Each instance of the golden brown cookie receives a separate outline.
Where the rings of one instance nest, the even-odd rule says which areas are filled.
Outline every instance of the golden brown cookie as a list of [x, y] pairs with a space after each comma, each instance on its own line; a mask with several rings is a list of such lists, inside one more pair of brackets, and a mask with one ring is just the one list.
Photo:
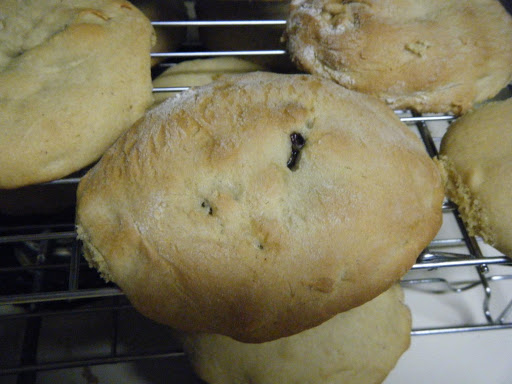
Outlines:
[[497, 0], [446, 1], [442, 0], [373, 0], [355, 1], [333, 0], [293, 0], [287, 26], [288, 47], [293, 60], [305, 71], [327, 77], [346, 87], [379, 97], [394, 109], [410, 108], [420, 112], [450, 112], [460, 114], [468, 110], [473, 104], [493, 97], [512, 80], [512, 18]]
[[344, 89], [330, 81], [308, 75], [281, 75], [257, 72], [250, 74], [227, 76], [206, 86], [194, 88], [153, 108], [103, 156], [101, 161], [81, 180], [78, 192], [77, 226], [88, 260], [106, 277], [120, 286], [138, 310], [149, 317], [178, 329], [224, 334], [242, 341], [266, 341], [300, 332], [371, 299], [386, 290], [408, 271], [422, 250], [436, 234], [441, 223], [442, 183], [437, 169], [417, 137], [383, 103], [371, 97]]
[[476, 236], [480, 236], [488, 243], [508, 255], [512, 256], [512, 98], [504, 101], [488, 103], [456, 120], [449, 128], [441, 143], [440, 158], [446, 172], [446, 194], [459, 206], [459, 211], [470, 233]]

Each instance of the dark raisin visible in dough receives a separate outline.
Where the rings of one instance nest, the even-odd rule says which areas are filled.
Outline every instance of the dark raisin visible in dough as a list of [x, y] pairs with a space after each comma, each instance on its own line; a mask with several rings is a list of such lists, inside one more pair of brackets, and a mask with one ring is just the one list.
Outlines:
[[292, 171], [297, 169], [298, 163], [300, 156], [300, 152], [306, 143], [306, 141], [300, 133], [294, 132], [290, 135], [291, 147], [292, 151], [287, 163], [287, 167]]
[[208, 215], [213, 215], [213, 209], [210, 204], [207, 200], [203, 200], [202, 204], [201, 202], [201, 207], [205, 209], [207, 211]]

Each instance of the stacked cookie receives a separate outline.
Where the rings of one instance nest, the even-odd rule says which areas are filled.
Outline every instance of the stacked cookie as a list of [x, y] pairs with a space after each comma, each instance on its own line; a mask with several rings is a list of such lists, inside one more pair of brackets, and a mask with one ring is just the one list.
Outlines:
[[388, 289], [405, 274], [440, 228], [443, 191], [438, 171], [419, 140], [385, 105], [370, 97], [344, 89], [330, 81], [307, 75], [282, 75], [258, 72], [222, 78], [208, 85], [192, 89], [153, 108], [106, 152], [99, 163], [81, 180], [78, 192], [77, 228], [89, 260], [105, 278], [116, 282], [143, 314], [178, 329], [226, 334], [241, 341], [260, 342], [294, 334], [324, 322], [338, 313], [360, 305]]
[[[97, 165], [80, 182], [78, 194], [77, 227], [88, 261], [108, 280], [116, 281], [139, 311], [152, 319], [188, 333], [198, 334], [190, 343], [202, 343], [203, 334], [220, 334], [242, 342], [261, 343], [281, 339], [292, 348], [302, 349], [301, 332], [315, 328], [314, 335], [340, 326], [323, 324], [343, 312], [349, 312], [389, 290], [410, 268], [421, 251], [436, 234], [441, 223], [442, 186], [439, 172], [419, 141], [389, 108], [374, 98], [342, 88], [331, 81], [308, 75], [285, 75], [259, 72], [221, 77], [209, 85], [191, 89], [156, 106], [108, 150]], [[389, 347], [395, 351], [383, 366], [360, 372], [381, 381], [409, 344], [410, 320], [406, 309], [396, 313], [403, 325], [389, 346], [375, 349], [372, 360]], [[377, 342], [369, 333], [357, 338], [361, 344]], [[252, 347], [241, 347], [249, 360], [253, 356]], [[236, 367], [243, 371], [245, 362]]]
[[354, 309], [337, 315], [321, 325], [293, 336], [259, 344], [242, 343], [225, 336], [212, 334], [188, 334], [183, 337], [184, 347], [194, 368], [201, 378], [211, 384], [289, 383], [318, 384], [336, 383], [353, 384], [369, 384], [380, 383], [384, 380], [399, 358], [408, 349], [410, 341], [411, 319], [409, 309], [403, 303], [403, 294], [398, 284], [374, 299]]

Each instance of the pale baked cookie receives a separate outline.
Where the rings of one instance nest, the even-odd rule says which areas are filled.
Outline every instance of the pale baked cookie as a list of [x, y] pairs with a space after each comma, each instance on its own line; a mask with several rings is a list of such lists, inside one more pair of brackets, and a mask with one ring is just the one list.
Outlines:
[[404, 303], [402, 290], [398, 284], [376, 298], [358, 307], [338, 315], [316, 327], [292, 336], [261, 344], [248, 344], [239, 342], [225, 336], [210, 334], [192, 334], [184, 336], [184, 347], [195, 371], [202, 379], [211, 384], [325, 384], [329, 383], [358, 384], [380, 384], [394, 367], [401, 356], [408, 348], [410, 343], [411, 321], [410, 311]]
[[130, 3], [120, 0], [47, 0], [43, 1], [3, 0], [0, 4], [0, 115], [2, 123], [0, 130], [0, 188], [12, 188], [51, 180], [65, 176], [97, 160], [122, 132], [132, 125], [152, 102], [152, 90], [149, 53], [155, 35], [148, 19]]
[[[230, 74], [243, 73], [261, 70], [264, 68], [255, 63], [234, 57], [217, 57], [219, 58], [190, 60], [182, 62], [167, 69], [153, 81], [153, 88], [178, 87], [190, 87], [204, 85], [209, 83], [215, 80], [224, 74]], [[158, 92], [154, 94], [155, 103], [159, 103], [170, 97], [174, 96], [180, 92]]]
[[155, 107], [108, 150], [97, 165], [82, 179], [78, 190], [77, 227], [88, 260], [107, 279], [117, 282], [138, 310], [149, 317], [178, 329], [224, 334], [242, 341], [266, 341], [300, 332], [379, 295], [405, 274], [440, 228], [443, 192], [440, 174], [419, 140], [381, 101], [343, 88], [328, 80], [308, 75], [281, 75], [257, 72], [249, 74], [227, 76], [206, 86], [194, 88]]
[[458, 119], [450, 126], [441, 143], [440, 158], [446, 172], [446, 192], [449, 198], [455, 202], [470, 234], [481, 237], [488, 243], [507, 255], [512, 256], [512, 98], [502, 101], [489, 103]]
[[293, 0], [287, 26], [288, 47], [293, 60], [306, 71], [327, 77], [348, 88], [377, 96], [394, 109], [410, 108], [420, 112], [450, 112], [460, 114], [468, 110], [473, 104], [493, 97], [512, 80], [512, 18], [497, 0], [448, 1], [444, 0], [373, 0], [355, 1], [333, 0]]

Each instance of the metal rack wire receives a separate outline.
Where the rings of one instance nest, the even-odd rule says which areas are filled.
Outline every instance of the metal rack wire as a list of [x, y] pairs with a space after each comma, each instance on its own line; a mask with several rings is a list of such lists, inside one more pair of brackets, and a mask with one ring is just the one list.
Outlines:
[[[105, 284], [94, 271], [89, 268], [81, 255], [81, 244], [76, 240], [73, 206], [62, 214], [15, 217], [0, 215], [0, 236], [0, 336], [11, 331], [13, 326], [20, 327], [22, 338], [15, 351], [0, 351], [0, 378], [9, 377], [19, 383], [36, 382], [36, 373], [79, 367], [164, 359], [185, 363], [183, 353], [170, 335], [162, 350], [124, 350], [120, 337], [121, 318], [134, 310], [121, 292], [114, 284]], [[469, 290], [479, 289], [483, 291], [482, 309], [485, 322], [415, 328], [411, 334], [419, 335], [504, 329], [512, 327], [512, 296], [500, 309], [492, 311], [493, 292], [492, 285], [512, 279], [512, 259], [498, 253], [488, 257], [481, 249], [481, 240], [469, 236], [454, 204], [446, 200], [443, 209], [445, 217], [455, 221], [460, 232], [458, 236], [434, 240], [420, 256], [412, 269], [414, 276], [406, 276], [401, 283], [406, 289], [420, 289], [433, 295], [451, 292], [459, 294]], [[101, 314], [108, 324], [109, 348], [85, 356], [46, 358], [41, 355], [39, 341], [43, 322], [49, 319], [90, 313]], [[421, 137], [429, 154], [436, 157], [439, 137], [432, 133], [429, 123], [448, 123], [455, 118], [448, 115], [423, 116], [404, 111], [396, 111], [402, 120]], [[151, 55], [176, 61], [191, 58], [225, 56], [286, 55], [285, 50], [233, 51], [216, 51], [196, 50], [192, 43], [187, 49], [177, 52], [160, 52]], [[252, 25], [283, 26], [285, 20], [215, 21], [188, 20], [173, 22], [152, 22], [156, 27], [181, 28]], [[475, 269], [475, 278], [461, 280], [432, 276], [432, 272], [445, 269], [469, 268]], [[84, 172], [46, 184], [50, 186], [57, 184], [75, 186]], [[153, 92], [182, 91], [188, 87], [155, 88]], [[495, 266], [505, 267], [505, 273], [496, 274], [490, 273]], [[169, 332], [163, 328], [148, 322], [148, 327], [158, 327], [158, 333]], [[460, 251], [452, 252], [453, 247]]]

